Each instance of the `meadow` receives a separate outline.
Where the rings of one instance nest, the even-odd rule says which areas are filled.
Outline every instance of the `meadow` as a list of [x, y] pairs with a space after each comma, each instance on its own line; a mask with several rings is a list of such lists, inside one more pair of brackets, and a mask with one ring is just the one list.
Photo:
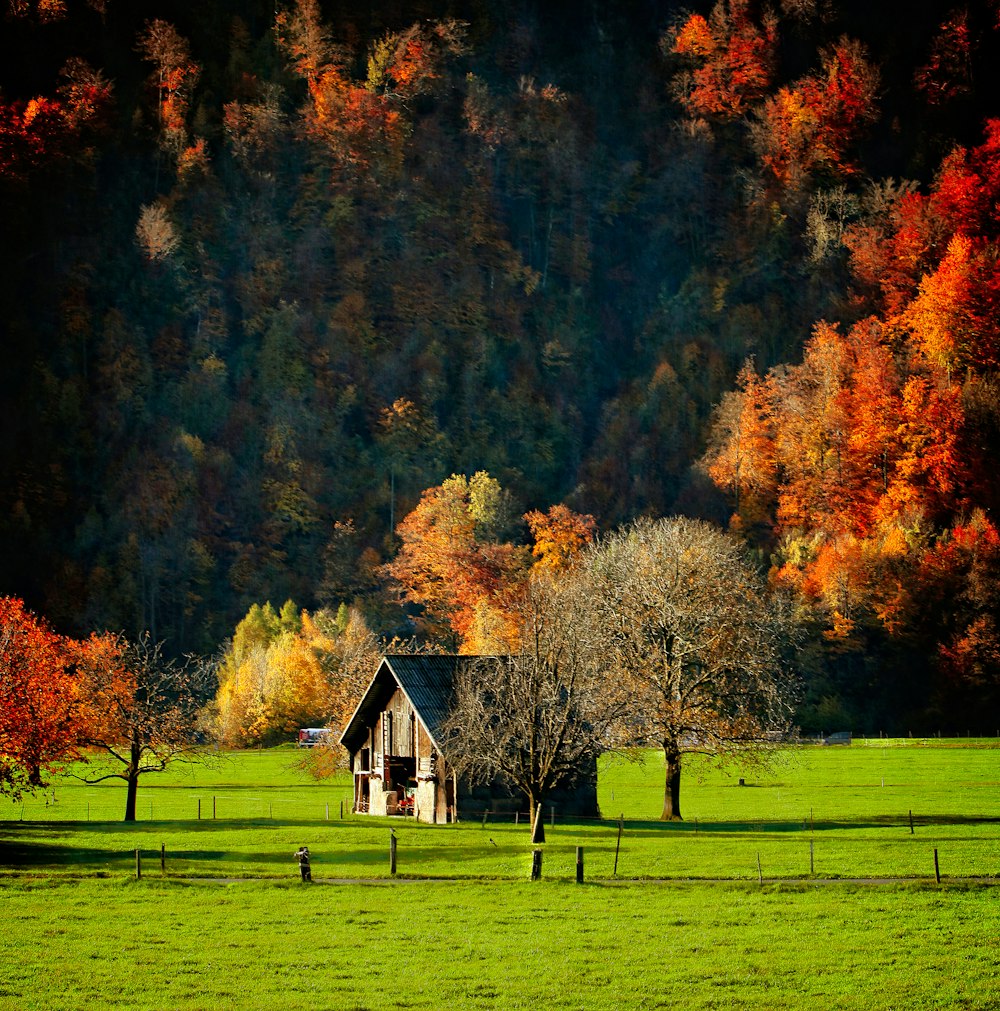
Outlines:
[[[599, 795], [605, 821], [569, 822], [548, 811], [542, 881], [528, 882], [532, 848], [525, 824], [494, 817], [440, 827], [350, 815], [347, 778], [316, 783], [298, 765], [301, 755], [289, 747], [220, 757], [208, 764], [179, 769], [140, 785], [138, 823], [124, 825], [122, 789], [61, 778], [47, 796], [0, 808], [0, 897], [9, 929], [0, 936], [0, 1008], [380, 1008], [929, 1007], [1000, 1008], [1000, 752], [995, 741], [875, 741], [839, 748], [798, 748], [767, 777], [691, 763], [681, 794], [686, 821], [665, 826], [655, 820], [662, 797], [662, 761], [656, 753], [602, 764]], [[300, 884], [292, 852], [305, 842], [313, 852], [313, 886]], [[398, 874], [389, 877], [389, 831], [397, 838]], [[575, 884], [577, 846], [583, 848], [586, 883]], [[142, 858], [142, 880], [135, 880], [135, 850]]]

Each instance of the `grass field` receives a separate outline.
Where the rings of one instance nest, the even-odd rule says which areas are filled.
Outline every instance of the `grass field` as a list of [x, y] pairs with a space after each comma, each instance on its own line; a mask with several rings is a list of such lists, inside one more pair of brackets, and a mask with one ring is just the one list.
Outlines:
[[996, 1008], [1000, 963], [1000, 906], [994, 889], [908, 887], [683, 885], [427, 882], [391, 885], [309, 886], [256, 883], [182, 885], [118, 880], [4, 886], [5, 921], [15, 926], [0, 937], [0, 1007], [7, 1011], [68, 1011], [72, 1009], [341, 1009], [688, 1008]]
[[[664, 825], [654, 821], [662, 799], [662, 759], [650, 753], [642, 763], [614, 761], [601, 766], [600, 802], [607, 821], [567, 823], [549, 813], [542, 882], [527, 882], [532, 849], [525, 825], [491, 820], [436, 826], [339, 814], [349, 782], [314, 783], [298, 767], [295, 749], [243, 753], [140, 785], [138, 824], [125, 826], [122, 789], [60, 780], [50, 796], [0, 810], [0, 900], [9, 929], [0, 935], [0, 1009], [138, 1008], [623, 1008], [1000, 1007], [1000, 861], [1000, 752], [992, 741], [857, 741], [849, 748], [805, 748], [766, 778], [693, 767], [682, 788], [685, 823]], [[313, 852], [314, 886], [299, 884], [292, 851], [305, 842]], [[389, 880], [389, 827], [398, 839], [398, 876]], [[587, 881], [574, 882], [577, 846], [583, 847]], [[143, 856], [143, 879], [135, 880], [135, 849]], [[934, 850], [943, 876], [936, 884]]]

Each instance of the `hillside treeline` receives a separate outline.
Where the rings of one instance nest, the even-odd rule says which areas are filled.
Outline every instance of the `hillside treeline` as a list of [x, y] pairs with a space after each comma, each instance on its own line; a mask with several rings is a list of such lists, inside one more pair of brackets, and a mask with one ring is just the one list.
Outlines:
[[[639, 515], [685, 514], [731, 525], [755, 546], [761, 566], [797, 594], [809, 621], [803, 725], [906, 729], [994, 719], [998, 676], [996, 478], [989, 461], [998, 444], [996, 296], [998, 10], [993, 2], [869, 5], [831, 0], [583, 3], [258, 3], [7, 0], [0, 37], [0, 202], [4, 225], [0, 310], [5, 359], [0, 379], [0, 592], [20, 595], [67, 633], [146, 630], [178, 651], [213, 652], [255, 603], [291, 599], [311, 611], [352, 604], [380, 634], [413, 634], [412, 612], [398, 607], [386, 574], [401, 544], [395, 527], [451, 475], [489, 473], [511, 498], [510, 517], [562, 503], [606, 531]], [[514, 521], [504, 542], [529, 544], [528, 526]]]

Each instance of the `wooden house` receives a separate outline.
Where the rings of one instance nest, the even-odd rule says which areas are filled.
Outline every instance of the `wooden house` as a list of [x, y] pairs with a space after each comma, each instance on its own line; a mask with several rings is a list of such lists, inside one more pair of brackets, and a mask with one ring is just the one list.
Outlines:
[[[354, 782], [354, 812], [378, 815], [412, 815], [425, 822], [442, 823], [482, 815], [484, 811], [512, 813], [526, 807], [526, 801], [501, 782], [471, 786], [449, 764], [442, 729], [450, 707], [456, 677], [463, 666], [479, 658], [453, 655], [388, 655], [383, 657], [373, 678], [340, 739], [349, 753]], [[573, 788], [556, 793], [547, 800], [561, 815], [597, 817], [596, 766], [582, 772]]]

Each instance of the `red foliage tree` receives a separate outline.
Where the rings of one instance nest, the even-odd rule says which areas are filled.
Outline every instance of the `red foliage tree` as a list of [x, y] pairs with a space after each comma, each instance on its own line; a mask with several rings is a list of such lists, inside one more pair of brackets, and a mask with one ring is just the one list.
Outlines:
[[664, 37], [663, 45], [666, 50], [687, 60], [692, 69], [680, 77], [677, 92], [682, 104], [690, 114], [730, 119], [742, 115], [766, 94], [773, 77], [777, 36], [776, 20], [768, 15], [758, 24], [751, 18], [749, 0], [719, 0], [707, 19], [697, 14], [691, 15], [678, 29]]
[[92, 69], [84, 60], [76, 58], [67, 62], [61, 73], [63, 81], [58, 90], [58, 97], [37, 96], [25, 101], [0, 102], [0, 177], [22, 180], [38, 167], [67, 160], [86, 158], [89, 152], [83, 138], [88, 131], [100, 125], [111, 102], [112, 88], [99, 72]]
[[[903, 312], [917, 293], [924, 278], [935, 273], [950, 252], [952, 262], [948, 269], [954, 272], [962, 260], [970, 261], [969, 286], [963, 294], [987, 316], [992, 309], [998, 284], [993, 253], [996, 242], [1000, 239], [1000, 223], [994, 210], [1000, 200], [1000, 120], [986, 122], [984, 143], [974, 149], [955, 148], [943, 161], [928, 194], [905, 191], [897, 195], [881, 220], [868, 221], [848, 229], [845, 236], [854, 275], [868, 291], [878, 292], [880, 307], [889, 318]], [[969, 244], [951, 247], [955, 235], [965, 236]], [[985, 362], [996, 352], [991, 350], [984, 357]]]
[[791, 87], [783, 88], [767, 101], [760, 112], [754, 139], [762, 163], [784, 187], [799, 188], [809, 175], [821, 170], [834, 175], [851, 175], [855, 167], [850, 155], [851, 148], [864, 128], [876, 119], [878, 74], [861, 44], [854, 40], [843, 38], [822, 54], [822, 70]]
[[955, 99], [970, 94], [972, 89], [971, 60], [974, 47], [968, 11], [960, 9], [950, 14], [940, 25], [931, 43], [927, 62], [917, 69], [914, 75], [915, 86], [930, 106], [945, 106]]
[[40, 96], [25, 102], [0, 103], [0, 176], [19, 177], [60, 152], [64, 128], [63, 109], [60, 102]]
[[70, 656], [66, 640], [54, 633], [44, 621], [27, 610], [20, 599], [4, 596], [0, 601], [0, 793], [16, 797], [44, 786], [46, 772], [62, 760], [75, 756], [79, 734], [79, 697], [76, 682], [70, 668]]

